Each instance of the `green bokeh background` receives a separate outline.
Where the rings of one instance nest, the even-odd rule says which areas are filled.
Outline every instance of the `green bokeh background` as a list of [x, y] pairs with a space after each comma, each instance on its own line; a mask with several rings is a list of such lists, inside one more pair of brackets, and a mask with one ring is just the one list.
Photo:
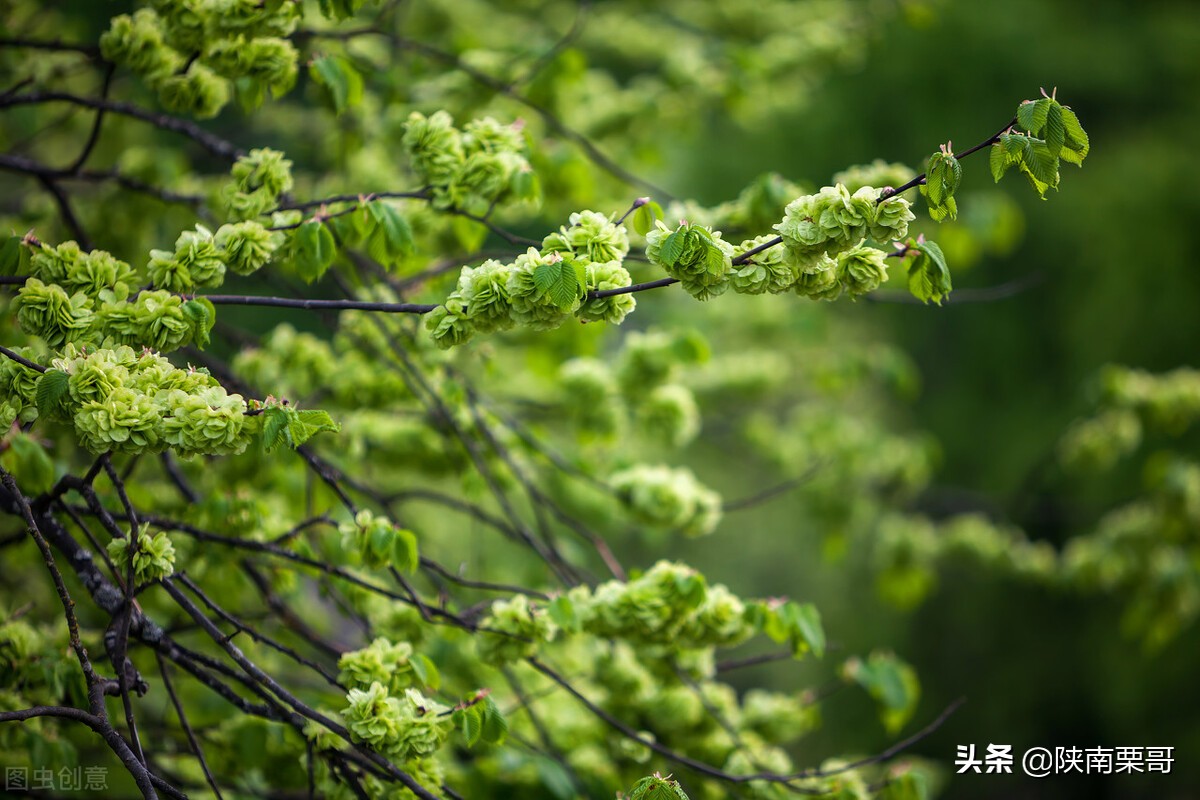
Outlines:
[[[1026, 211], [1026, 234], [1011, 256], [986, 258], [956, 279], [956, 288], [995, 286], [1028, 278], [1037, 285], [1001, 302], [930, 308], [865, 303], [849, 312], [873, 320], [885, 338], [903, 345], [920, 366], [923, 387], [907, 422], [938, 437], [944, 460], [925, 506], [933, 514], [977, 508], [1017, 523], [1033, 536], [1059, 543], [1107, 506], [1138, 492], [1137, 471], [1116, 475], [1102, 486], [1066, 482], [1049, 464], [1058, 435], [1083, 408], [1088, 380], [1108, 362], [1159, 370], [1196, 364], [1200, 291], [1200, 161], [1194, 144], [1200, 124], [1200, 5], [1184, 2], [1139, 3], [1013, 0], [1003, 3], [935, 3], [930, 16], [910, 5], [906, 23], [890, 26], [860, 68], [835, 76], [816, 91], [807, 110], [777, 130], [716, 130], [704, 146], [713, 171], [680, 175], [681, 182], [703, 199], [716, 200], [765, 169], [818, 181], [847, 165], [877, 157], [914, 163], [949, 137], [960, 150], [989, 136], [1002, 121], [996, 113], [1045, 86], [1078, 111], [1094, 145], [1084, 170], [1064, 166], [1062, 190], [1043, 202], [1014, 182], [1004, 184]], [[1195, 677], [1200, 668], [1194, 627], [1160, 651], [1148, 653], [1121, 629], [1118, 603], [1043, 590], [970, 571], [943, 570], [941, 586], [914, 615], [899, 615], [878, 600], [865, 567], [852, 559], [831, 572], [817, 531], [798, 529], [784, 501], [727, 522], [724, 532], [682, 555], [704, 570], [740, 563], [735, 589], [754, 594], [757, 581], [813, 598], [823, 610], [830, 636], [852, 652], [885, 642], [916, 666], [925, 690], [917, 720], [929, 719], [960, 695], [968, 703], [914, 751], [949, 763], [958, 744], [1011, 744], [1018, 755], [1031, 746], [1175, 746], [1173, 774], [1130, 778], [951, 776], [945, 797], [1145, 798], [1199, 796], [1200, 696]], [[870, 723], [866, 702], [833, 699], [826, 708], [828, 752], [861, 745]], [[983, 159], [965, 162], [964, 192], [992, 184]], [[797, 678], [791, 665], [773, 671], [780, 682]], [[728, 535], [741, 526], [779, 536]]]

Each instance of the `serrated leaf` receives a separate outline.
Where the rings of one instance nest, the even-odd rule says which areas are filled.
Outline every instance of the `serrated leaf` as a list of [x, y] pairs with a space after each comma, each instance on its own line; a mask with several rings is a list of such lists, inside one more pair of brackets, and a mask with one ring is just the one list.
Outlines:
[[309, 69], [309, 73], [313, 80], [327, 90], [336, 114], [341, 115], [345, 110], [358, 104], [362, 101], [364, 84], [362, 76], [349, 61], [338, 56], [323, 56], [314, 60]]
[[458, 720], [460, 730], [468, 746], [474, 746], [481, 737], [483, 728], [481, 711], [477, 705], [473, 705], [455, 712]]
[[1081, 165], [1084, 158], [1088, 155], [1090, 148], [1090, 142], [1088, 136], [1080, 124], [1076, 115], [1070, 108], [1063, 106], [1061, 110], [1065, 136], [1064, 149], [1060, 156], [1071, 163]]
[[1022, 163], [1036, 179], [1050, 187], [1056, 187], [1059, 179], [1059, 158], [1053, 154], [1044, 142], [1034, 140], [1030, 143], [1030, 147], [1026, 149]]
[[417, 536], [410, 530], [402, 528], [397, 528], [391, 546], [391, 563], [395, 568], [408, 573], [414, 573], [418, 568], [420, 563]]
[[685, 230], [681, 229], [673, 232], [664, 239], [660, 248], [659, 257], [662, 262], [667, 265], [674, 266], [677, 262], [683, 251], [685, 243]]
[[308, 410], [298, 411], [288, 408], [289, 416], [287, 427], [287, 431], [293, 447], [300, 447], [313, 436], [322, 431], [336, 432], [340, 430], [340, 427], [325, 410]]
[[727, 270], [728, 256], [713, 243], [711, 241], [707, 246], [705, 255], [706, 261], [706, 269], [710, 274], [719, 276]]
[[925, 183], [921, 188], [921, 192], [933, 206], [940, 206], [944, 197], [946, 165], [943, 154], [935, 153], [930, 160]]
[[652, 776], [648, 776], [641, 779], [635, 784], [629, 795], [629, 800], [689, 800], [679, 783], [670, 777], [665, 778], [656, 773]]
[[491, 744], [502, 744], [506, 738], [509, 730], [508, 722], [500, 710], [490, 696], [484, 698], [480, 705], [482, 705], [482, 728], [481, 739], [485, 742]]
[[533, 280], [539, 292], [547, 294], [557, 307], [564, 309], [571, 309], [581, 295], [581, 285], [574, 267], [566, 258], [538, 265], [533, 272]]
[[1044, 97], [1034, 101], [1027, 101], [1019, 106], [1017, 112], [1017, 119], [1022, 128], [1035, 136], [1041, 133], [1043, 127], [1045, 126], [1050, 105], [1053, 101]]
[[914, 250], [918, 253], [908, 265], [908, 289], [913, 296], [926, 303], [932, 301], [940, 305], [944, 298], [949, 295], [952, 288], [950, 273], [941, 248], [932, 241], [919, 242], [910, 238], [906, 243], [910, 250]]
[[35, 404], [41, 417], [53, 416], [56, 412], [61, 398], [67, 393], [69, 385], [69, 375], [63, 371], [51, 369], [42, 374], [36, 383], [35, 398]]
[[266, 409], [263, 413], [262, 437], [264, 450], [270, 452], [287, 441], [287, 428], [289, 420], [288, 408], [275, 406]]
[[293, 241], [296, 269], [302, 279], [310, 283], [320, 278], [332, 263], [336, 252], [336, 244], [332, 234], [324, 224], [316, 219], [302, 224], [296, 231]]
[[1052, 100], [1047, 113], [1044, 137], [1048, 151], [1057, 158], [1065, 143], [1065, 129], [1061, 105]]
[[372, 225], [367, 244], [368, 252], [373, 259], [385, 265], [389, 265], [399, 257], [409, 254], [413, 249], [413, 233], [407, 219], [391, 204], [381, 201], [373, 201], [366, 206]]
[[1013, 162], [1008, 156], [1003, 145], [996, 143], [990, 148], [989, 157], [989, 164], [994, 181], [998, 182], [1008, 170], [1012, 166]]
[[409, 662], [419, 682], [428, 689], [435, 691], [440, 688], [440, 673], [435, 664], [424, 653], [415, 653], [410, 656]]

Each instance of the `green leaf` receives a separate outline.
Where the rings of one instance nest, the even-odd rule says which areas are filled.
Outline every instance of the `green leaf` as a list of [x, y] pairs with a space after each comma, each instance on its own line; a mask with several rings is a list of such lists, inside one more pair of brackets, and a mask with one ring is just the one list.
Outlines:
[[705, 254], [707, 271], [713, 275], [721, 275], [727, 270], [727, 258], [726, 254], [710, 241], [707, 245]]
[[347, 109], [357, 105], [362, 101], [364, 84], [362, 76], [347, 59], [336, 56], [323, 56], [313, 60], [308, 72], [315, 82], [327, 90], [336, 114], [340, 115]]
[[320, 278], [332, 263], [336, 252], [336, 244], [332, 234], [324, 224], [317, 220], [310, 220], [299, 227], [294, 235], [293, 242], [296, 268], [301, 278], [310, 284]]
[[878, 795], [879, 800], [928, 800], [930, 793], [929, 781], [924, 772], [912, 769], [890, 779]]
[[279, 406], [274, 406], [266, 409], [263, 413], [263, 420], [262, 435], [264, 451], [269, 453], [287, 440], [287, 428], [290, 417], [288, 413], [290, 409]]
[[1062, 159], [1080, 166], [1090, 151], [1090, 142], [1088, 136], [1080, 124], [1076, 115], [1070, 108], [1063, 106], [1061, 111], [1065, 134], [1064, 147], [1060, 155]]
[[952, 288], [951, 276], [942, 250], [936, 243], [929, 241], [919, 242], [911, 237], [906, 243], [911, 252], [916, 250], [917, 254], [908, 265], [908, 288], [913, 295], [925, 303], [932, 301], [940, 305], [944, 298], [949, 295]]
[[648, 776], [641, 779], [635, 784], [629, 795], [629, 800], [688, 800], [688, 797], [678, 782], [670, 777], [663, 777], [656, 772], [653, 776]]
[[11, 276], [22, 274], [24, 264], [28, 258], [27, 248], [24, 247], [22, 237], [12, 236], [6, 238], [0, 246], [0, 275]]
[[865, 662], [859, 659], [851, 659], [846, 663], [845, 670], [848, 677], [866, 690], [880, 704], [881, 718], [889, 732], [896, 732], [910, 718], [916, 707], [920, 691], [916, 675], [911, 667], [890, 653], [876, 651], [872, 653]]
[[418, 568], [420, 563], [417, 538], [413, 531], [402, 528], [397, 528], [391, 546], [391, 563], [395, 568], [407, 573], [414, 573]]
[[366, 206], [370, 219], [373, 224], [367, 242], [368, 252], [373, 259], [385, 265], [389, 265], [399, 257], [410, 254], [413, 250], [413, 232], [407, 220], [392, 204], [376, 200]]
[[480, 739], [483, 729], [482, 712], [478, 705], [473, 705], [455, 712], [459, 725], [460, 730], [468, 746], [473, 747]]
[[824, 655], [826, 641], [819, 611], [816, 606], [810, 603], [802, 604], [788, 603], [786, 607], [790, 607], [790, 625], [799, 638], [816, 657], [820, 658]]
[[69, 376], [66, 372], [52, 369], [42, 374], [36, 383], [35, 398], [35, 403], [40, 416], [45, 417], [55, 416], [58, 410], [60, 400], [67, 393], [69, 384]]
[[436, 691], [440, 686], [440, 673], [433, 661], [422, 653], [415, 653], [410, 656], [409, 662], [418, 681], [424, 686], [431, 690]]
[[547, 610], [551, 619], [561, 628], [569, 633], [578, 633], [581, 629], [581, 622], [579, 618], [573, 601], [567, 595], [561, 595], [547, 604]]
[[317, 433], [324, 431], [336, 432], [340, 430], [340, 426], [335, 422], [325, 410], [309, 410], [297, 411], [288, 407], [290, 417], [287, 426], [287, 431], [293, 447], [298, 447], [302, 445]]
[[482, 730], [481, 737], [484, 742], [491, 744], [502, 744], [507, 737], [509, 726], [506, 718], [489, 695], [480, 704], [482, 708]]
[[990, 147], [989, 162], [991, 173], [995, 182], [999, 181], [1012, 165], [1017, 162], [1011, 159], [1005, 148], [1002, 144], [998, 143]]
[[634, 230], [643, 236], [653, 229], [655, 221], [664, 218], [664, 211], [657, 202], [651, 201], [639, 207], [634, 213], [633, 220]]
[[659, 255], [660, 260], [665, 264], [674, 266], [682, 254], [685, 244], [685, 229], [679, 229], [668, 235], [664, 240], [660, 248]]
[[1019, 106], [1017, 112], [1017, 119], [1022, 128], [1034, 135], [1039, 135], [1046, 123], [1050, 105], [1054, 101], [1044, 97], [1034, 101], [1026, 101]]
[[534, 284], [541, 293], [547, 294], [557, 307], [570, 310], [582, 295], [582, 285], [573, 264], [567, 259], [560, 258], [537, 266], [533, 272]]
[[705, 601], [707, 594], [707, 586], [703, 575], [696, 573], [692, 573], [677, 576], [675, 580], [677, 590], [689, 609], [697, 608]]
[[1027, 150], [1022, 162], [1038, 180], [1050, 186], [1057, 186], [1058, 180], [1059, 159], [1043, 141], [1033, 141]]
[[1053, 156], [1058, 157], [1065, 143], [1065, 129], [1062, 106], [1053, 100], [1048, 108], [1045, 129], [1045, 141], [1048, 149]]

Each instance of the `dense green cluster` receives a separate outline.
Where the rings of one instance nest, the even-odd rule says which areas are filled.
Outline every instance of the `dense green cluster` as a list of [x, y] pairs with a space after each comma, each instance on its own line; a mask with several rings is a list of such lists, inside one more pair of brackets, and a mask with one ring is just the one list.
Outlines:
[[224, 187], [222, 196], [227, 212], [237, 219], [248, 220], [274, 209], [278, 204], [280, 196], [292, 189], [293, 181], [291, 173], [292, 162], [284, 157], [283, 153], [267, 148], [258, 148], [237, 159], [231, 171], [232, 181]]
[[[160, 531], [151, 535], [148, 525], [143, 525], [138, 534], [136, 550], [133, 555], [133, 564], [135, 579], [140, 583], [159, 581], [174, 573], [175, 549], [166, 532]], [[129, 562], [130, 539], [118, 537], [111, 540], [106, 548], [109, 556], [123, 575], [128, 568]]]
[[660, 560], [642, 575], [627, 582], [610, 581], [597, 586], [586, 604], [580, 604], [580, 615], [585, 629], [598, 636], [620, 637], [632, 642], [664, 644], [687, 649], [734, 645], [750, 637], [755, 631], [747, 621], [745, 604], [722, 585], [709, 585], [702, 575], [688, 566]]
[[417, 541], [412, 531], [398, 527], [385, 517], [377, 516], [369, 510], [362, 510], [357, 513], [353, 522], [339, 526], [344, 550], [349, 553], [356, 553], [364, 565], [371, 568], [395, 567], [408, 572], [414, 571], [418, 563]]
[[463, 267], [455, 291], [426, 317], [426, 326], [439, 346], [446, 348], [466, 342], [476, 334], [505, 330], [517, 325], [543, 330], [559, 327], [573, 315], [584, 322], [603, 320], [618, 325], [635, 306], [635, 299], [626, 294], [603, 298], [588, 298], [589, 292], [626, 287], [632, 282], [621, 262], [629, 248], [625, 229], [598, 212], [585, 211], [570, 215], [571, 224], [548, 236], [541, 250], [531, 247], [508, 265], [490, 258], [477, 267]]
[[654, 228], [646, 234], [646, 254], [651, 262], [660, 266], [670, 276], [680, 281], [681, 286], [690, 294], [700, 300], [707, 300], [722, 294], [729, 288], [729, 276], [732, 268], [731, 259], [735, 252], [734, 246], [722, 239], [719, 231], [714, 231], [708, 226], [696, 225], [683, 221], [677, 229], [671, 229], [659, 219]]
[[150, 7], [114, 17], [108, 30], [99, 39], [104, 58], [134, 70], [157, 94], [160, 102], [170, 111], [204, 118], [214, 116], [227, 104], [234, 90], [246, 105], [258, 105], [268, 92], [278, 97], [294, 85], [297, 74], [298, 51], [286, 37], [293, 32], [300, 14], [299, 5], [285, 2], [258, 2], [254, 0], [223, 0], [219, 2], [198, 2], [194, 0], [154, 0]]
[[481, 629], [476, 641], [477, 651], [481, 659], [488, 663], [499, 665], [534, 655], [540, 645], [553, 640], [558, 632], [558, 626], [551, 618], [544, 607], [537, 605], [524, 595], [517, 595], [510, 599], [495, 601], [491, 606], [490, 612], [481, 623]]
[[470, 121], [460, 130], [446, 111], [438, 111], [429, 117], [413, 111], [404, 127], [402, 144], [411, 166], [424, 186], [431, 190], [435, 207], [460, 209], [478, 214], [485, 213], [493, 204], [535, 197], [536, 187], [521, 124], [504, 125], [489, 117]]
[[346, 725], [354, 739], [364, 743], [388, 758], [401, 761], [426, 757], [436, 752], [448, 736], [453, 727], [449, 715], [451, 709], [428, 698], [415, 689], [405, 689], [402, 695], [393, 696], [381, 682], [374, 682], [366, 689], [351, 689], [347, 695], [347, 706], [341, 713]]
[[338, 659], [339, 683], [354, 688], [368, 688], [377, 681], [393, 695], [414, 684], [414, 673], [412, 658], [415, 650], [409, 642], [392, 642], [382, 636], [373, 640], [367, 647], [345, 653]]
[[799, 275], [793, 289], [798, 293], [817, 299], [835, 299], [844, 291], [853, 296], [873, 291], [887, 278], [885, 253], [864, 244], [867, 238], [883, 243], [906, 237], [909, 223], [914, 218], [907, 200], [896, 195], [879, 202], [882, 190], [866, 185], [851, 194], [845, 185], [837, 184], [814, 194], [801, 197], [788, 204], [783, 221], [775, 226], [783, 240], [787, 261], [793, 263]]
[[68, 344], [53, 362], [52, 369], [40, 377], [33, 398], [21, 398], [22, 407], [35, 404], [45, 415], [71, 422], [80, 443], [95, 454], [113, 451], [136, 452], [160, 452], [169, 448], [184, 456], [242, 453], [256, 428], [245, 415], [247, 405], [240, 395], [227, 393], [206, 370], [180, 369], [152, 350], [137, 352], [125, 345], [95, 350], [77, 348]]
[[[205, 344], [215, 316], [211, 304], [203, 300], [186, 300], [165, 290], [135, 292], [136, 272], [104, 251], [82, 252], [73, 240], [54, 247], [38, 244], [30, 262], [34, 273], [22, 286], [14, 303], [17, 321], [25, 332], [42, 338], [51, 348], [61, 348], [65, 343], [100, 344], [106, 341], [169, 352], [194, 342]], [[175, 256], [154, 250], [149, 271], [178, 289], [197, 281], [218, 282], [224, 273], [223, 252], [212, 244], [213, 235], [199, 225], [196, 231], [181, 235]]]
[[612, 489], [634, 518], [649, 525], [678, 531], [690, 537], [707, 535], [714, 531], [721, 518], [721, 499], [718, 494], [701, 484], [690, 470], [662, 465], [639, 464], [614, 474], [608, 479]]

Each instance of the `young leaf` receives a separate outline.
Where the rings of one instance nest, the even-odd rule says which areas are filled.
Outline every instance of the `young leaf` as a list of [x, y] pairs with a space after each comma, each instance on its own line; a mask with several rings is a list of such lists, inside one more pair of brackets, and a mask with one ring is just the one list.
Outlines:
[[458, 721], [460, 730], [468, 746], [473, 747], [479, 740], [482, 734], [483, 727], [481, 710], [477, 704], [456, 711], [454, 715]]
[[35, 403], [40, 415], [44, 417], [53, 416], [57, 409], [61, 398], [67, 393], [69, 382], [69, 376], [66, 372], [51, 369], [41, 375], [36, 384]]
[[681, 228], [670, 234], [663, 241], [659, 253], [660, 260], [665, 264], [673, 266], [682, 254], [685, 242], [686, 229]]
[[293, 244], [296, 268], [301, 278], [310, 283], [320, 278], [332, 263], [335, 255], [336, 245], [332, 234], [324, 224], [317, 220], [310, 220], [299, 227], [294, 236]]
[[440, 686], [440, 673], [434, 663], [424, 653], [415, 653], [408, 659], [414, 673], [421, 685], [435, 692]]
[[509, 728], [507, 720], [490, 696], [483, 699], [478, 705], [482, 706], [482, 728], [481, 737], [484, 742], [491, 744], [502, 744], [506, 738]]
[[413, 249], [413, 234], [407, 219], [391, 204], [377, 200], [366, 205], [372, 225], [367, 244], [368, 252], [373, 259], [386, 266], [401, 256], [411, 253]]
[[325, 410], [309, 410], [297, 411], [288, 407], [289, 417], [287, 428], [287, 432], [293, 447], [298, 447], [316, 434], [323, 431], [338, 432], [340, 427]]
[[1008, 154], [1002, 143], [996, 143], [990, 148], [989, 159], [989, 164], [995, 183], [999, 181], [1012, 165], [1016, 163]]
[[420, 561], [416, 535], [409, 529], [397, 528], [391, 544], [391, 563], [395, 568], [408, 573], [413, 573], [418, 569]]
[[664, 215], [663, 211], [660, 205], [653, 200], [639, 207], [634, 213], [633, 220], [633, 229], [643, 236], [654, 228], [654, 224], [656, 220], [663, 219]]
[[533, 272], [534, 283], [540, 292], [548, 295], [558, 308], [570, 309], [581, 296], [581, 285], [574, 267], [567, 259], [558, 259], [537, 266]]
[[919, 683], [915, 673], [911, 667], [891, 654], [877, 651], [871, 654], [865, 662], [857, 658], [850, 659], [844, 666], [846, 677], [862, 686], [879, 704], [881, 717], [888, 732], [895, 732], [911, 717], [919, 698]]
[[1046, 123], [1050, 105], [1054, 102], [1049, 98], [1044, 97], [1034, 101], [1026, 101], [1018, 107], [1017, 116], [1018, 121], [1022, 128], [1035, 136], [1039, 134]]
[[288, 408], [279, 406], [273, 406], [266, 409], [263, 413], [263, 420], [262, 435], [264, 451], [269, 453], [287, 440], [287, 428], [289, 420]]
[[823, 656], [825, 648], [825, 637], [818, 609], [812, 603], [800, 604], [790, 602], [783, 607], [788, 610], [788, 621], [794, 637], [798, 637], [797, 643], [803, 643], [818, 658]]
[[917, 253], [908, 266], [908, 286], [910, 293], [925, 303], [932, 301], [940, 305], [944, 298], [949, 295], [952, 288], [951, 277], [942, 250], [936, 243], [929, 241], [920, 242], [911, 238], [905, 243], [911, 252]]
[[341, 115], [346, 109], [361, 103], [364, 85], [362, 76], [348, 60], [337, 56], [322, 56], [313, 61], [309, 71], [314, 81], [326, 89], [331, 99], [336, 114]]
[[1065, 143], [1065, 128], [1061, 104], [1051, 100], [1047, 115], [1045, 127], [1045, 140], [1047, 148], [1053, 156], [1058, 157]]

